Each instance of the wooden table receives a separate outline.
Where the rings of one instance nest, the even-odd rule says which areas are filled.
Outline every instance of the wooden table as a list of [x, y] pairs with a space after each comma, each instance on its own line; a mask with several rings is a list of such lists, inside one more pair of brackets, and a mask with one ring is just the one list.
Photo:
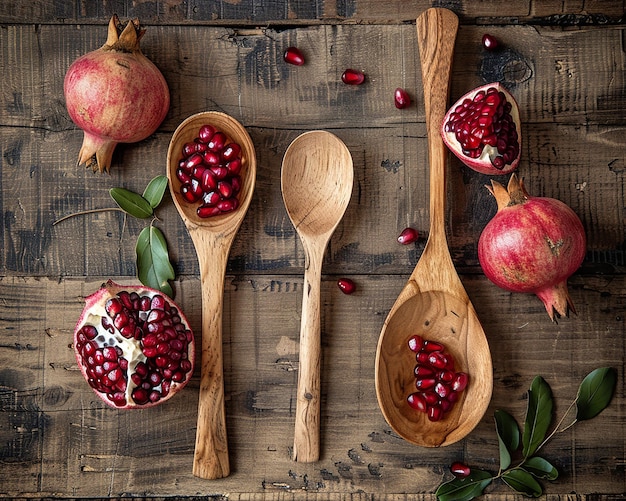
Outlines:
[[[484, 82], [501, 80], [520, 102], [524, 141], [520, 173], [532, 195], [555, 197], [570, 205], [581, 218], [588, 236], [587, 257], [568, 285], [579, 314], [552, 323], [536, 296], [507, 293], [487, 281], [478, 264], [476, 246], [481, 230], [495, 212], [495, 202], [484, 187], [489, 180], [451, 159], [448, 176], [448, 237], [453, 259], [487, 333], [494, 363], [494, 395], [484, 419], [467, 438], [446, 448], [424, 449], [409, 444], [392, 432], [379, 410], [374, 387], [374, 353], [384, 319], [420, 255], [425, 241], [403, 247], [395, 240], [404, 227], [428, 230], [428, 162], [415, 19], [431, 2], [376, 1], [62, 2], [1, 0], [0, 5], [0, 64], [3, 102], [0, 112], [2, 234], [0, 252], [0, 494], [4, 497], [110, 498], [125, 496], [231, 499], [430, 500], [454, 460], [497, 471], [498, 447], [492, 412], [502, 408], [522, 422], [532, 377], [542, 375], [552, 388], [560, 418], [585, 375], [596, 367], [611, 366], [619, 372], [614, 402], [599, 416], [556, 436], [543, 452], [561, 471], [557, 482], [544, 482], [547, 499], [616, 500], [625, 496], [624, 376], [626, 297], [626, 155], [625, 26], [623, 1], [572, 2], [433, 2], [453, 7], [460, 18], [450, 99]], [[231, 475], [222, 480], [202, 480], [192, 475], [199, 373], [184, 391], [160, 407], [125, 412], [105, 407], [82, 379], [72, 350], [72, 332], [85, 298], [107, 278], [134, 283], [136, 235], [149, 223], [106, 211], [52, 223], [73, 212], [114, 206], [107, 191], [114, 186], [141, 192], [151, 178], [164, 173], [167, 147], [175, 127], [188, 116], [201, 110], [220, 110], [244, 123], [257, 148], [258, 178], [251, 207], [231, 251], [224, 297], [225, 388]], [[303, 265], [303, 249], [285, 212], [280, 191], [280, 165], [287, 146], [298, 134], [311, 129], [331, 130], [346, 143], [354, 159], [355, 181], [351, 203], [327, 250], [322, 287], [322, 455], [319, 462], [304, 464], [291, 461]], [[83, 134], [69, 119], [63, 98], [63, 77], [73, 59], [104, 44], [108, 19], [115, 11], [124, 20], [137, 16], [148, 31], [142, 41], [143, 52], [162, 70], [172, 93], [171, 109], [158, 131], [141, 143], [118, 146], [110, 175], [98, 175], [75, 166]], [[175, 296], [199, 332], [201, 301], [197, 259], [190, 238], [168, 195], [155, 223], [165, 234], [176, 273]], [[308, 61], [302, 68], [284, 64], [281, 53], [290, 44], [300, 47]], [[340, 74], [349, 66], [366, 72], [366, 83], [357, 87], [343, 85]], [[407, 88], [415, 104], [403, 111], [393, 107], [394, 88]], [[499, 481], [487, 489], [487, 499], [520, 499]], [[486, 53], [479, 42], [486, 31], [503, 42], [499, 52]], [[353, 279], [359, 290], [349, 297], [335, 285], [340, 276]]]

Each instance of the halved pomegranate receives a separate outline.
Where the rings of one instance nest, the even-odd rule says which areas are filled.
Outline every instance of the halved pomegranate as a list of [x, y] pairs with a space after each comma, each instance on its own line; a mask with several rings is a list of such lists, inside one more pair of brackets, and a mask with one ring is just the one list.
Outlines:
[[501, 84], [496, 82], [481, 86], [469, 92], [462, 97], [449, 109], [444, 118], [441, 131], [443, 141], [454, 154], [467, 166], [480, 173], [491, 175], [502, 175], [510, 173], [518, 167], [521, 154], [521, 125], [518, 106], [514, 98]]
[[164, 402], [185, 386], [191, 377], [194, 364], [194, 337], [187, 320], [176, 304], [161, 292], [144, 286], [121, 286], [110, 280], [97, 291], [86, 298], [86, 305], [76, 325], [74, 336], [74, 346], [77, 362], [83, 375], [98, 397], [113, 408], [145, 408]]

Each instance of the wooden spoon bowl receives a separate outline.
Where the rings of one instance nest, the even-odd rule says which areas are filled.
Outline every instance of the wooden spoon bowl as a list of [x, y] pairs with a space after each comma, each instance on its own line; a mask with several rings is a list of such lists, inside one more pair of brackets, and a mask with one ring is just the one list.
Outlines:
[[[197, 428], [193, 470], [193, 474], [201, 478], [210, 479], [228, 477], [230, 470], [228, 452], [224, 397], [222, 341], [222, 304], [225, 274], [230, 248], [250, 204], [256, 180], [256, 156], [253, 143], [244, 127], [230, 116], [217, 112], [203, 112], [191, 116], [181, 123], [174, 133], [169, 146], [167, 158], [167, 174], [171, 194], [178, 211], [190, 234], [198, 255], [202, 292], [202, 320], [201, 371]], [[213, 125], [226, 134], [228, 138], [241, 146], [242, 167], [241, 171], [242, 185], [238, 195], [239, 205], [234, 211], [207, 218], [200, 218], [196, 211], [199, 204], [191, 204], [185, 201], [180, 193], [180, 183], [176, 175], [184, 144], [195, 139], [201, 126], [207, 124]]]
[[[439, 132], [446, 110], [454, 45], [459, 20], [450, 10], [434, 8], [425, 11], [416, 21], [422, 71], [429, 150], [430, 174], [430, 233], [424, 251], [410, 277], [390, 311], [381, 331], [376, 354], [376, 390], [380, 408], [390, 426], [406, 440], [417, 445], [431, 447], [451, 444], [465, 437], [481, 420], [490, 402], [493, 382], [491, 357], [486, 337], [467, 294], [456, 272], [446, 243], [445, 224], [445, 170], [447, 153]], [[461, 397], [440, 421], [430, 421], [426, 414], [413, 409], [407, 404], [407, 396], [416, 391], [414, 372], [416, 362], [415, 355], [408, 347], [408, 339], [415, 334], [421, 335], [425, 339], [440, 342], [455, 359], [457, 372], [466, 372], [469, 376], [469, 382]]]

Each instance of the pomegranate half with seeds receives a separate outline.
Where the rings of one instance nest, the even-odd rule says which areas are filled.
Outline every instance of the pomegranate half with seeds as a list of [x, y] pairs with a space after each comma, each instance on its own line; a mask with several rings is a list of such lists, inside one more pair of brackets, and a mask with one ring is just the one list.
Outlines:
[[464, 95], [449, 109], [444, 118], [441, 131], [443, 141], [454, 154], [467, 166], [478, 172], [489, 175], [503, 175], [514, 171], [519, 164], [521, 153], [521, 125], [518, 106], [513, 96], [499, 83], [491, 83], [475, 89]]
[[194, 364], [194, 336], [184, 315], [175, 303], [159, 291], [142, 286], [121, 286], [110, 280], [86, 299], [86, 305], [76, 325], [74, 336], [74, 348], [78, 364], [83, 375], [98, 397], [113, 408], [145, 408], [164, 402], [185, 386], [191, 377]]

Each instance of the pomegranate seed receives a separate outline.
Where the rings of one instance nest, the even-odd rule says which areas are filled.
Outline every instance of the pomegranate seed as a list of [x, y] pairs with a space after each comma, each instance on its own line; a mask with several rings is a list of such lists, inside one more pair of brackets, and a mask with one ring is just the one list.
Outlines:
[[412, 243], [418, 240], [419, 236], [418, 231], [412, 228], [407, 227], [400, 234], [397, 239], [400, 244], [407, 245]]
[[422, 378], [426, 377], [433, 376], [434, 372], [432, 369], [424, 365], [421, 365], [417, 364], [414, 370], [414, 374], [416, 378]]
[[236, 209], [237, 205], [237, 199], [233, 198], [228, 198], [230, 199], [223, 200], [219, 202], [218, 201], [217, 208], [222, 212], [230, 212]]
[[215, 127], [211, 125], [204, 125], [199, 128], [198, 134], [198, 140], [203, 143], [207, 143], [211, 140], [213, 136], [217, 131]]
[[221, 151], [224, 147], [227, 141], [226, 135], [222, 132], [216, 132], [207, 144], [210, 151], [218, 152]]
[[423, 340], [421, 336], [417, 335], [414, 335], [409, 339], [408, 344], [410, 350], [416, 353], [420, 351], [423, 345]]
[[408, 108], [411, 104], [411, 100], [409, 95], [406, 90], [401, 88], [397, 88], [394, 93], [394, 101], [396, 108], [401, 109]]
[[435, 385], [434, 389], [435, 393], [436, 393], [443, 399], [447, 397], [447, 396], [451, 391], [450, 387], [440, 382], [439, 382]]
[[218, 184], [216, 177], [214, 173], [211, 169], [205, 169], [202, 175], [201, 182], [200, 184], [204, 192], [211, 191], [217, 188]]
[[452, 387], [453, 391], [458, 392], [463, 391], [466, 387], [468, 383], [469, 379], [467, 374], [462, 372], [458, 373], [456, 377], [452, 383]]
[[203, 199], [204, 205], [211, 206], [215, 206], [221, 199], [221, 198], [220, 194], [214, 191], [206, 193], [205, 192]]
[[442, 351], [444, 350], [444, 346], [440, 343], [432, 341], [426, 340], [423, 345], [423, 350], [427, 352]]
[[215, 166], [219, 165], [220, 161], [220, 156], [215, 152], [209, 150], [209, 151], [204, 152], [203, 157], [203, 162], [210, 166]]
[[436, 380], [433, 378], [422, 378], [420, 379], [416, 379], [415, 385], [417, 389], [426, 390], [432, 388], [436, 385]]
[[197, 208], [197, 215], [202, 218], [205, 218], [213, 216], [218, 215], [222, 212], [221, 211], [218, 207], [210, 206], [203, 205]]
[[455, 462], [450, 465], [450, 470], [455, 476], [460, 478], [464, 478], [469, 476], [471, 472], [470, 467], [461, 462]]
[[224, 161], [228, 162], [237, 158], [241, 155], [241, 147], [236, 143], [230, 143], [225, 146], [222, 152], [221, 156]]
[[423, 394], [415, 392], [411, 394], [407, 397], [407, 401], [409, 405], [413, 408], [422, 412], [427, 412], [427, 403], [425, 398]]
[[191, 155], [196, 152], [196, 143], [194, 142], [187, 142], [183, 147], [182, 152], [184, 157], [187, 157]]
[[232, 175], [236, 175], [240, 172], [242, 164], [240, 159], [233, 159], [226, 164], [226, 167], [228, 170]]
[[229, 182], [224, 181], [220, 181], [217, 185], [217, 189], [222, 196], [226, 199], [227, 199], [231, 197], [233, 193], [232, 187]]
[[304, 57], [302, 53], [298, 48], [294, 47], [288, 47], [285, 51], [283, 57], [284, 61], [288, 63], [293, 65], [300, 66], [304, 65], [305, 61]]
[[428, 407], [427, 412], [428, 419], [433, 422], [438, 421], [442, 418], [443, 412], [441, 406], [437, 404], [431, 405], [433, 406]]
[[346, 69], [342, 75], [342, 80], [345, 84], [352, 85], [360, 85], [365, 81], [365, 77], [364, 73], [358, 70], [352, 69]]
[[428, 358], [428, 363], [433, 367], [437, 369], [442, 369], [446, 367], [448, 362], [448, 358], [444, 354], [440, 352], [431, 352]]
[[482, 38], [482, 44], [485, 49], [489, 51], [493, 51], [499, 47], [499, 43], [497, 39], [492, 35], [488, 34], [484, 34]]
[[340, 290], [345, 294], [349, 295], [355, 292], [356, 288], [356, 285], [351, 279], [347, 278], [340, 278], [337, 282], [337, 284]]

